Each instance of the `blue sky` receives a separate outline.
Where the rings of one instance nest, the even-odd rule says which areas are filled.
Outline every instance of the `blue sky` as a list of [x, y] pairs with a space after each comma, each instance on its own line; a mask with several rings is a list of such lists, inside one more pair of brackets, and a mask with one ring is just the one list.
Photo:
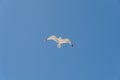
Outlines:
[[[0, 0], [0, 80], [120, 80], [120, 35], [120, 6], [120, 0]], [[74, 49], [67, 45], [63, 45], [61, 49], [57, 49], [55, 42], [50, 41], [49, 43], [44, 42], [44, 39], [53, 34], [57, 36], [62, 35], [63, 38], [67, 37], [71, 39], [74, 44]]]

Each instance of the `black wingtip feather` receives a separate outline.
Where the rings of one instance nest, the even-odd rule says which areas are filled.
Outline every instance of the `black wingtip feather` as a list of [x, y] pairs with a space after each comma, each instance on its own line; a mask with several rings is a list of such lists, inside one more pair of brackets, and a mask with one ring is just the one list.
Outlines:
[[74, 47], [73, 43], [71, 46]]
[[46, 39], [43, 41], [47, 42], [49, 40]]

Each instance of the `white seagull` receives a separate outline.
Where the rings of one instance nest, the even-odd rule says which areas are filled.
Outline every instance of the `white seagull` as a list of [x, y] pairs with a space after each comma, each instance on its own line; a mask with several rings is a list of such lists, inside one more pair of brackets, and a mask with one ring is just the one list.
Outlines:
[[67, 38], [62, 39], [61, 37], [58, 38], [54, 35], [51, 36], [46, 39], [46, 41], [51, 40], [55, 41], [57, 44], [57, 48], [61, 48], [61, 44], [67, 43], [71, 45], [73, 48], [73, 45], [69, 39]]

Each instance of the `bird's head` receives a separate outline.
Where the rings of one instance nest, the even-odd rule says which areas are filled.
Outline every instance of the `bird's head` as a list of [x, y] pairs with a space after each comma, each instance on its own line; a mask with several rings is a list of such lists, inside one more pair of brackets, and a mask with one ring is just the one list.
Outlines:
[[60, 35], [59, 39], [62, 39]]

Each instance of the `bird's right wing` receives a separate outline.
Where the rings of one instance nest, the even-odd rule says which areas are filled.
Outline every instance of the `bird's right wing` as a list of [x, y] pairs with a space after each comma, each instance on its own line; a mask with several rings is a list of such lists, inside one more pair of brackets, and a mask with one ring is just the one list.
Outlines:
[[47, 42], [48, 40], [52, 40], [56, 42], [58, 42], [58, 38], [54, 35], [53, 35], [47, 38]]
[[67, 43], [70, 44], [73, 48], [73, 43], [69, 40], [71, 39], [66, 38], [64, 40], [63, 38], [63, 43]]

